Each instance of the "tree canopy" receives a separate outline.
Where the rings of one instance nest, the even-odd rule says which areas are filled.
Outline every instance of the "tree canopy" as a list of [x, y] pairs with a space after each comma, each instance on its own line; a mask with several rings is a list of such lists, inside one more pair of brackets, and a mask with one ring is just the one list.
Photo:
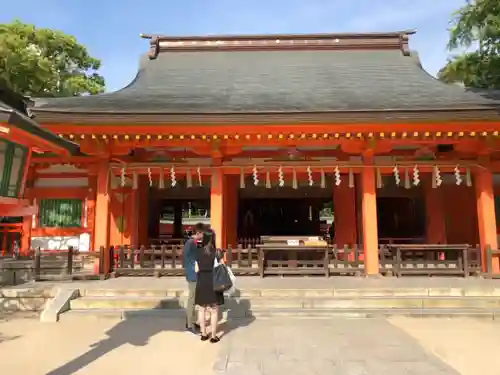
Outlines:
[[103, 93], [105, 84], [104, 78], [97, 72], [101, 64], [100, 60], [90, 56], [86, 48], [77, 42], [76, 38], [63, 32], [45, 28], [37, 28], [33, 25], [23, 23], [17, 20], [8, 24], [0, 24], [0, 80], [12, 90], [27, 96], [38, 97], [53, 97], [74, 96]]
[[478, 88], [489, 88], [500, 89], [500, 0], [468, 0], [464, 6], [454, 13], [454, 17], [451, 22], [450, 38], [448, 47], [451, 51], [460, 48], [466, 48], [477, 47], [474, 51], [463, 53], [453, 57], [448, 62], [438, 73], [438, 79], [448, 83], [461, 82], [467, 87]]

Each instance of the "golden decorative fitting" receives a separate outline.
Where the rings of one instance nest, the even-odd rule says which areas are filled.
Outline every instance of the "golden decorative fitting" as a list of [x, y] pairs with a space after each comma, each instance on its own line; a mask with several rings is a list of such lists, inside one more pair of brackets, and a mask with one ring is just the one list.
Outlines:
[[116, 140], [117, 138], [118, 140], [118, 135], [115, 134], [111, 137]]
[[140, 135], [136, 135], [135, 138], [136, 140], [140, 140]]
[[482, 132], [482, 134], [481, 135], [485, 137], [489, 134], [486, 132]]
[[159, 140], [161, 140], [163, 138], [162, 135], [158, 135], [157, 138]]
[[146, 135], [147, 140], [150, 140], [151, 139], [151, 135], [147, 134], [149, 135]]
[[268, 137], [267, 135], [268, 139], [272, 139], [273, 135], [272, 137], [272, 134], [268, 134]]
[[179, 139], [183, 140], [184, 139], [184, 135], [179, 135]]
[[448, 132], [447, 135], [449, 137], [453, 137], [453, 132]]
[[498, 136], [499, 134], [499, 132], [498, 131], [494, 131], [492, 134], [494, 135], [492, 136]]
[[369, 138], [373, 138], [373, 134], [371, 131], [368, 135]]
[[250, 139], [250, 135], [246, 134], [248, 135], [245, 135], [245, 137], [248, 141]]
[[85, 135], [83, 134], [81, 134], [80, 137], [81, 139], [85, 139]]
[[195, 135], [191, 135], [191, 137], [189, 137], [193, 140], [197, 138], [196, 137]]
[[340, 136], [340, 134], [339, 133], [335, 133], [334, 136], [334, 138], [338, 139]]
[[169, 140], [173, 140], [174, 136], [173, 135], [169, 135], [168, 138]]
[[301, 139], [305, 139], [306, 138], [306, 134], [302, 133], [300, 136]]
[[226, 133], [223, 137], [225, 140], [229, 139], [229, 137]]
[[202, 135], [202, 139], [205, 140], [207, 139], [207, 136], [206, 135]]
[[215, 140], [219, 139], [218, 138], [218, 136], [216, 133], [215, 136], [214, 134], [212, 138]]
[[383, 139], [384, 137], [385, 139], [385, 132], [384, 134], [383, 132], [379, 134], [379, 137]]
[[289, 139], [294, 139], [294, 134], [289, 134]]
[[459, 132], [458, 135], [459, 137], [463, 137], [464, 136], [464, 132]]
[[425, 132], [424, 135], [424, 137], [429, 137], [430, 135], [430, 133], [429, 132]]
[[414, 132], [413, 135], [414, 137], [418, 137], [419, 135], [419, 133], [418, 132]]
[[357, 138], [362, 138], [363, 136], [363, 134], [362, 133], [358, 133], [356, 134]]
[[261, 134], [259, 134], [255, 137], [258, 137], [256, 138], [260, 140], [261, 138]]
[[391, 135], [392, 138], [396, 137], [396, 133], [394, 132], [392, 132]]
[[283, 139], [283, 134], [279, 134], [278, 137], [279, 139]]
[[470, 132], [470, 136], [473, 137], [477, 136], [476, 135], [476, 132]]
[[317, 138], [317, 134], [313, 133], [315, 134], [312, 134], [312, 138], [315, 139]]
[[94, 134], [92, 134], [91, 137], [92, 139], [96, 139], [96, 135]]
[[129, 135], [126, 135], [124, 136], [125, 140], [129, 140], [130, 136], [129, 138]]
[[63, 134], [59, 134], [58, 135], [60, 138], [64, 138], [64, 135]]
[[239, 135], [237, 134], [233, 137], [237, 140], [239, 139]]
[[407, 132], [403, 132], [402, 134], [402, 138], [406, 138], [407, 136]]
[[71, 140], [74, 139], [74, 135], [72, 134], [70, 134], [69, 136], [69, 140], [70, 138]]
[[345, 136], [346, 138], [350, 138], [351, 137], [351, 133], [346, 133]]
[[103, 134], [102, 137], [103, 140], [107, 139], [107, 135]]
[[435, 136], [436, 134], [436, 137], [441, 137], [442, 132], [441, 134], [441, 132], [436, 132]]

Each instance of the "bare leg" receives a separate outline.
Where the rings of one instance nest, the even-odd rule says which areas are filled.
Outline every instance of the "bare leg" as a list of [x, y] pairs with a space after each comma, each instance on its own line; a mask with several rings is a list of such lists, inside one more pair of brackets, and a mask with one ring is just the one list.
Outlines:
[[217, 337], [218, 323], [218, 306], [214, 306], [210, 308], [210, 314], [211, 336], [212, 338], [216, 338]]
[[199, 306], [198, 313], [198, 318], [200, 326], [201, 336], [207, 336], [206, 327], [206, 320], [205, 316], [207, 308], [205, 307]]

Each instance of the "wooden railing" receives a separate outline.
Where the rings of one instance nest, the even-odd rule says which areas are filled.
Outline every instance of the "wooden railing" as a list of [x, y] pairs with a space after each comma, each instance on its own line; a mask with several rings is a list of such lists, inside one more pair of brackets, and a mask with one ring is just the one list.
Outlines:
[[23, 230], [23, 223], [0, 223], [0, 256], [5, 257], [11, 256], [12, 257], [17, 256], [19, 252], [19, 248], [22, 236]]

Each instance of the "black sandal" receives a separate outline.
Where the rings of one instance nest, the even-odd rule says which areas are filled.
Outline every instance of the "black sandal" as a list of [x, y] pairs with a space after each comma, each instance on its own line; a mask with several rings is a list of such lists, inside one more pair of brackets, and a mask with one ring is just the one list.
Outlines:
[[217, 343], [221, 340], [220, 339], [219, 337], [212, 337], [211, 339], [210, 337], [210, 342], [213, 343]]
[[208, 335], [201, 335], [201, 341], [206, 341], [210, 338], [209, 337]]

